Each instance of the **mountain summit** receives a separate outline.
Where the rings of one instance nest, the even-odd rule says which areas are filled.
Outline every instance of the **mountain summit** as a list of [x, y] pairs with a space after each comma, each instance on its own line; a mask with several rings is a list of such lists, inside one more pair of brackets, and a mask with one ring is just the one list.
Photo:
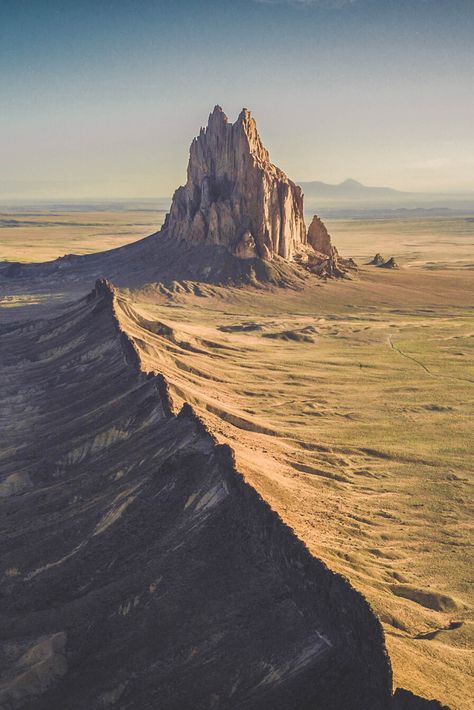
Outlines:
[[170, 237], [196, 244], [225, 245], [234, 255], [244, 258], [260, 257], [269, 260], [274, 254], [289, 260], [300, 245], [306, 244], [306, 230], [303, 212], [303, 195], [301, 189], [286, 176], [284, 172], [272, 164], [259, 136], [255, 121], [247, 109], [242, 110], [235, 123], [231, 123], [221, 108], [217, 105], [209, 117], [208, 125], [191, 144], [186, 185], [178, 188], [174, 194], [170, 213], [165, 226]]

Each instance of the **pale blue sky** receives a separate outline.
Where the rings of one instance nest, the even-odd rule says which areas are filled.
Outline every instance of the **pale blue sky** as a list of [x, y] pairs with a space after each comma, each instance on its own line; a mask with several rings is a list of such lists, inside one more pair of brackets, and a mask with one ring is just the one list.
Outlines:
[[474, 190], [474, 0], [181, 0], [0, 0], [0, 197], [37, 198], [148, 197], [169, 195], [184, 180], [189, 144], [217, 102], [233, 120], [243, 105], [251, 109], [273, 160], [294, 179], [339, 182], [350, 176], [366, 183], [410, 190]]

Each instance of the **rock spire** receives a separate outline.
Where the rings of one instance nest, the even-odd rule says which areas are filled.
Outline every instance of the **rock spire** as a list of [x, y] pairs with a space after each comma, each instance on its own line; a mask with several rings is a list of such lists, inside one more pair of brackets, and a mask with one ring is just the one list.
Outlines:
[[199, 135], [191, 144], [186, 184], [176, 190], [165, 226], [170, 237], [196, 244], [209, 244], [222, 245], [241, 258], [261, 257], [269, 260], [274, 254], [289, 260], [307, 240], [303, 211], [303, 195], [300, 187], [296, 185], [278, 168], [270, 162], [269, 155], [258, 134], [255, 121], [247, 109], [242, 110], [235, 123], [230, 122], [220, 107], [216, 106], [210, 115], [207, 128], [202, 128]]
[[332, 258], [336, 258], [339, 256], [336, 248], [332, 243], [331, 237], [326, 227], [320, 218], [316, 215], [314, 215], [308, 230], [307, 240], [309, 245], [312, 246], [315, 251]]

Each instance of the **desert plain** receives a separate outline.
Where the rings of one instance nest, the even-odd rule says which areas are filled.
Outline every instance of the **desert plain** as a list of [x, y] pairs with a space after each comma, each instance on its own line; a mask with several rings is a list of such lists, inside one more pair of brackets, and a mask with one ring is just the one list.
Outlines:
[[[326, 219], [326, 223], [341, 254], [356, 259], [360, 269], [346, 279], [325, 281], [309, 275], [301, 289], [178, 283], [167, 288], [150, 284], [136, 291], [117, 290], [121, 324], [137, 347], [143, 369], [165, 375], [176, 413], [185, 401], [192, 405], [219, 441], [234, 448], [238, 469], [314, 554], [363, 593], [382, 622], [394, 675], [394, 684], [427, 698], [435, 698], [455, 710], [468, 710], [473, 695], [472, 492], [474, 345], [473, 311], [474, 219], [470, 216], [430, 218]], [[0, 256], [4, 261], [41, 262], [69, 253], [89, 253], [130, 243], [158, 229], [164, 218], [162, 210], [127, 206], [120, 209], [90, 207], [1, 211]], [[25, 283], [24, 294], [0, 293], [0, 319], [5, 322], [47, 314], [78, 294], [32, 294]], [[400, 269], [386, 270], [365, 264], [376, 252], [395, 257]]]

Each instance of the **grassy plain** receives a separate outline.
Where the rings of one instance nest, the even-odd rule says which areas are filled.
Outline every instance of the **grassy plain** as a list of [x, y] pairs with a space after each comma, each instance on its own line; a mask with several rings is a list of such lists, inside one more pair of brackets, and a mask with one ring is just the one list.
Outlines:
[[[140, 350], [145, 368], [165, 373], [177, 409], [185, 400], [193, 404], [222, 442], [228, 442], [235, 450], [238, 467], [314, 552], [365, 594], [384, 624], [396, 684], [424, 696], [439, 699], [454, 710], [467, 710], [474, 695], [473, 679], [472, 552], [472, 489], [474, 349], [473, 295], [474, 223], [466, 218], [430, 220], [335, 220], [327, 222], [340, 253], [363, 262], [377, 251], [396, 258], [402, 268], [395, 272], [364, 266], [352, 280], [323, 283], [312, 277], [303, 291], [202, 287], [198, 297], [179, 286], [167, 295], [152, 285], [137, 293], [122, 292], [123, 321]], [[134, 240], [157, 229], [157, 214], [121, 213], [93, 215], [61, 215], [57, 227], [2, 227], [2, 257], [38, 261], [70, 251], [93, 251]]]
[[399, 263], [406, 267], [421, 267], [434, 269], [445, 268], [449, 266], [459, 268], [474, 268], [474, 216], [450, 216], [431, 218], [421, 217], [325, 220], [329, 230], [334, 235], [336, 243], [341, 253], [349, 255], [362, 263], [368, 261], [377, 251], [387, 257], [394, 256]]
[[[156, 206], [151, 202], [144, 205], [125, 205], [119, 210], [86, 206], [72, 210], [67, 205], [54, 208], [15, 209], [0, 206], [0, 260], [27, 262], [47, 261], [69, 253], [80, 254], [96, 252], [124, 245], [155, 232], [163, 222], [167, 206], [166, 200], [160, 200]], [[450, 266], [458, 268], [474, 267], [474, 216], [461, 216], [401, 218], [327, 219], [326, 223], [341, 253], [354, 258], [362, 263], [369, 260], [377, 251], [387, 257], [394, 256], [404, 266], [421, 266], [435, 269]], [[308, 223], [312, 216], [308, 213]]]
[[21, 209], [0, 207], [0, 261], [41, 262], [55, 259], [66, 254], [83, 254], [112, 249], [137, 240], [154, 232], [160, 227], [166, 214], [160, 209], [126, 208], [118, 210], [100, 209], [94, 206], [73, 210], [60, 206], [56, 208]]

